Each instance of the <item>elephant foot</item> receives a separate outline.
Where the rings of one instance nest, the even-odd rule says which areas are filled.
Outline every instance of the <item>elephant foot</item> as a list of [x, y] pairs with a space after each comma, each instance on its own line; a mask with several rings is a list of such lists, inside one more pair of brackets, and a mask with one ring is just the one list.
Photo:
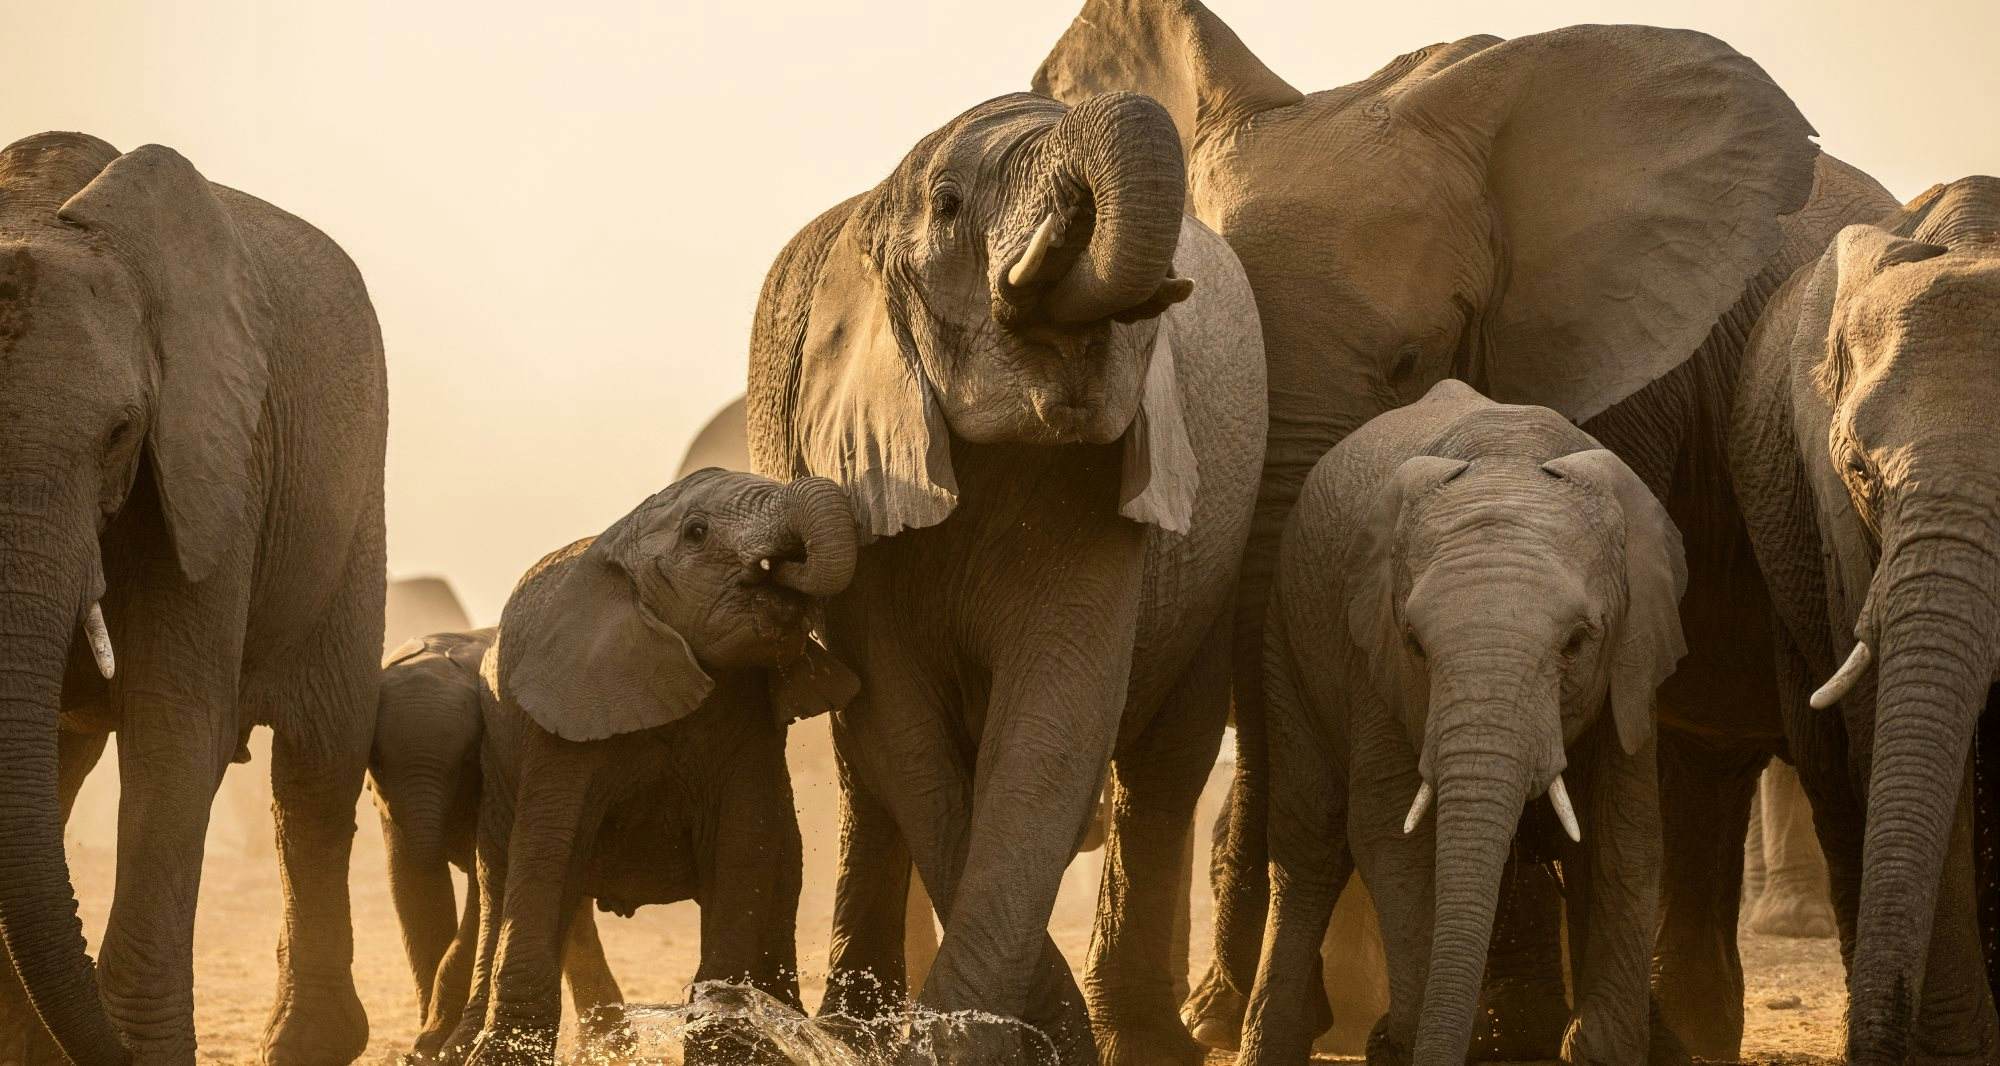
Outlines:
[[1095, 1041], [1099, 1062], [1104, 1066], [1198, 1066], [1206, 1060], [1206, 1050], [1179, 1026], [1144, 1028], [1119, 1025], [1099, 1028]]
[[1831, 938], [1837, 935], [1836, 921], [1831, 902], [1823, 889], [1783, 882], [1769, 884], [1749, 908], [1747, 928], [1758, 935], [1815, 939]]
[[1187, 1031], [1196, 1043], [1212, 1050], [1234, 1053], [1239, 1050], [1242, 1024], [1247, 1012], [1247, 1001], [1244, 995], [1233, 988], [1218, 966], [1212, 965], [1181, 1009], [1181, 1017]]
[[1558, 1058], [1572, 1017], [1561, 981], [1503, 979], [1490, 984], [1485, 990], [1486, 1024], [1475, 1025], [1470, 1058], [1474, 1060], [1503, 1061], [1538, 1061]]
[[909, 1039], [898, 1059], [899, 1066], [1017, 1066], [1069, 1066], [1070, 1057], [1062, 1056], [1045, 1035], [1022, 1022], [973, 1012], [922, 1014], [912, 1024]]
[[1410, 1066], [1413, 1050], [1404, 1041], [1397, 1039], [1391, 1031], [1389, 1017], [1385, 1015], [1379, 1019], [1371, 1030], [1366, 1045], [1364, 1060], [1368, 1066]]
[[[1634, 1060], [1633, 1047], [1637, 1042], [1637, 1033], [1622, 1041], [1589, 1026], [1586, 1019], [1578, 1018], [1571, 1026], [1564, 1039], [1560, 1060], [1567, 1066], [1617, 1066]], [[1647, 1066], [1691, 1066], [1693, 1060], [1672, 1033], [1656, 1022], [1647, 1029], [1649, 1042], [1644, 1059]]]
[[282, 991], [264, 1035], [261, 1061], [268, 1066], [345, 1066], [364, 1054], [369, 1040], [368, 1017], [350, 980], [310, 990], [295, 986]]

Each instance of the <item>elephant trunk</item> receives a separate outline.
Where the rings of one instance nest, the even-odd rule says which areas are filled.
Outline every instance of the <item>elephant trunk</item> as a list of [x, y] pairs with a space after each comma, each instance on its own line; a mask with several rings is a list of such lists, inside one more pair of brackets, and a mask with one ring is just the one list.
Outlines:
[[49, 499], [62, 491], [48, 481], [10, 479], [1, 492], [0, 515], [8, 516], [0, 528], [0, 648], [5, 648], [6, 666], [0, 676], [0, 814], [0, 934], [38, 1016], [71, 1061], [88, 1066], [128, 1063], [131, 1058], [101, 1004], [64, 852], [58, 781], [58, 720], [63, 680], [72, 640], [97, 591], [95, 537], [66, 530], [46, 516], [58, 512]]
[[2000, 586], [1999, 534], [1993, 520], [1960, 500], [1907, 498], [1900, 510], [1909, 530], [1885, 551], [1863, 619], [1861, 635], [1877, 642], [1878, 686], [1857, 936], [1851, 982], [1849, 1060], [1858, 1066], [1904, 1062], [1919, 1004], [1944, 862], [1954, 828], [1970, 745], [2000, 653], [2000, 608], [1993, 591]]
[[1412, 1063], [1418, 1066], [1460, 1066], [1465, 1060], [1482, 983], [1501, 882], [1524, 803], [1529, 795], [1531, 771], [1520, 730], [1498, 724], [1520, 714], [1518, 707], [1466, 708], [1467, 699], [1441, 713], [1467, 719], [1439, 731], [1431, 754], [1436, 796], [1433, 939]]
[[[1178, 134], [1169, 115], [1155, 100], [1133, 92], [1103, 94], [1075, 106], [1050, 129], [1043, 152], [1050, 162], [1051, 198], [1060, 208], [1078, 190], [1086, 201], [1066, 224], [1047, 225], [1054, 214], [1036, 217], [1038, 235], [1054, 238], [1065, 246], [1083, 245], [1041, 296], [1039, 310], [1055, 322], [1080, 323], [1106, 319], [1155, 300], [1170, 276], [1181, 223], [1185, 191], [1185, 166]], [[1046, 270], [1052, 275], [1064, 258], [1060, 255], [1049, 259]], [[1034, 278], [1021, 274], [1016, 284], [1033, 285]]]
[[827, 597], [844, 589], [852, 579], [858, 546], [858, 535], [854, 515], [844, 493], [833, 481], [818, 477], [806, 477], [788, 485], [784, 494], [787, 526], [804, 543], [804, 562], [783, 561], [774, 571], [774, 581], [811, 597]]

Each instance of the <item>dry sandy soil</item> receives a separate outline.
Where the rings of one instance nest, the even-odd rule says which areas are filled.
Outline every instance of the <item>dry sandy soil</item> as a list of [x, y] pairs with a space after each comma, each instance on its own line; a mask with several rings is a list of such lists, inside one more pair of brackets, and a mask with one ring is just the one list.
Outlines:
[[[261, 753], [255, 762], [231, 769], [211, 827], [195, 948], [197, 1026], [204, 1063], [252, 1063], [274, 988], [280, 890], [258, 783], [268, 766]], [[1841, 980], [1835, 943], [1746, 937], [1743, 944], [1748, 978], [1746, 1056], [1758, 1063], [1824, 1063], [1837, 1053], [1841, 1037]], [[417, 1028], [415, 1001], [388, 892], [378, 822], [364, 795], [352, 873], [357, 982], [371, 1019], [372, 1041], [364, 1063], [386, 1063], [409, 1044]], [[831, 903], [835, 797], [826, 760], [824, 719], [795, 728], [793, 765], [807, 852], [806, 884], [800, 919], [800, 954], [806, 1003], [818, 1001]], [[696, 965], [699, 916], [691, 903], [645, 909], [631, 920], [599, 915], [603, 941], [629, 1002], [677, 1002]], [[107, 757], [86, 790], [70, 828], [70, 855], [88, 931], [100, 933], [112, 897], [115, 758]], [[1078, 858], [1065, 880], [1053, 926], [1056, 939], [1075, 966], [1086, 948], [1099, 864], [1094, 852]], [[1193, 964], [1197, 973], [1206, 965], [1211, 902], [1203, 875], [1195, 878]], [[1212, 777], [1200, 825], [1208, 826], [1227, 764]]]

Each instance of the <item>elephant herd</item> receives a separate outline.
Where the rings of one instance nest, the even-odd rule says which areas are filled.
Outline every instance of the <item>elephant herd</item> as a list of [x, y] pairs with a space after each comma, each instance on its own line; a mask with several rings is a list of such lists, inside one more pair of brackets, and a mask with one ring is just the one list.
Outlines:
[[[174, 150], [47, 132], [0, 149], [0, 930], [13, 965], [0, 985], [0, 1060], [193, 1063], [192, 930], [209, 801], [254, 726], [272, 728], [272, 793], [286, 905], [266, 1062], [349, 1063], [366, 1048], [346, 889], [355, 800], [373, 774], [423, 1020], [419, 1062], [552, 1062], [566, 974], [580, 1002], [616, 1002], [589, 913], [692, 898], [701, 904], [701, 980], [745, 980], [796, 1009], [801, 845], [783, 754], [787, 723], [830, 711], [840, 787], [839, 869], [822, 1015], [913, 1062], [1195, 1063], [1214, 1047], [1256, 1064], [1300, 1063], [1331, 1022], [1320, 947], [1336, 902], [1358, 873], [1372, 899], [1389, 986], [1367, 1060], [1439, 1066], [1472, 1057], [1619, 1064], [1736, 1058], [1744, 1020], [1736, 925], [1757, 776], [1781, 756], [1808, 796], [1847, 973], [1850, 1063], [2000, 1063], [1992, 925], [2000, 895], [1986, 710], [2000, 649], [2000, 178], [1963, 177], [1905, 203], [1818, 148], [1806, 118], [1755, 62], [1700, 32], [1586, 25], [1513, 39], [1473, 36], [1403, 54], [1358, 83], [1306, 94], [1276, 75], [1197, 0], [1089, 0], [1022, 91], [974, 105], [915, 143], [876, 186], [820, 212], [776, 255], [756, 307], [741, 425], [754, 472], [698, 469], [526, 572], [495, 629], [428, 636], [382, 660], [384, 348], [359, 272], [310, 224], [206, 178]], [[92, 962], [61, 845], [69, 806], [115, 729], [122, 787], [116, 901]], [[1196, 802], [1233, 720], [1236, 766], [1210, 865], [1216, 900], [1213, 963], [1187, 993], [1187, 884]], [[1079, 976], [1047, 933], [1059, 882], [1101, 807], [1105, 853], [1095, 930]], [[945, 931], [926, 974], [905, 970], [913, 871]], [[691, 1061], [770, 1061], [755, 1034], [694, 1040]], [[449, 866], [471, 873], [461, 910]]]

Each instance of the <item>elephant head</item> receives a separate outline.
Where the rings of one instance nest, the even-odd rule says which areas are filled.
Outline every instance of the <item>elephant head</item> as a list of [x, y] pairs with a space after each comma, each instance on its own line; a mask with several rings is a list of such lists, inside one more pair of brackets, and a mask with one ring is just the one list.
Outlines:
[[225, 557], [250, 550], [257, 521], [255, 443], [264, 411], [268, 369], [262, 337], [267, 311], [260, 271], [221, 197], [184, 158], [155, 144], [124, 154], [88, 135], [52, 133], [21, 139], [0, 152], [0, 415], [7, 446], [0, 458], [0, 641], [9, 656], [0, 687], [0, 741], [9, 753], [0, 781], [10, 812], [0, 826], [0, 928], [34, 1006], [58, 1043], [75, 1062], [123, 1062], [125, 1052], [99, 1003], [65, 866], [57, 802], [57, 714], [68, 662], [86, 643], [106, 679], [116, 670], [112, 642], [98, 603], [107, 591], [99, 537], [122, 512], [145, 507], [144, 521], [164, 523], [185, 581], [207, 580]]
[[1421, 783], [1404, 828], [1412, 832], [1436, 800], [1434, 937], [1415, 1052], [1417, 1063], [1462, 1063], [1470, 1037], [1502, 873], [1524, 804], [1545, 793], [1568, 836], [1617, 831], [1608, 821], [1580, 824], [1563, 781], [1568, 752], [1608, 712], [1611, 722], [1597, 751], [1651, 760], [1654, 693], [1685, 651], [1677, 610], [1686, 576], [1678, 534], [1658, 501], [1621, 461], [1548, 409], [1493, 406], [1457, 422], [1385, 480], [1348, 551], [1347, 620], [1389, 706], [1398, 708], [1418, 758]]
[[780, 724], [842, 704], [858, 687], [853, 676], [808, 636], [809, 601], [844, 590], [854, 572], [857, 536], [852, 512], [839, 488], [820, 477], [781, 484], [757, 476], [711, 469], [696, 472], [653, 496], [598, 535], [549, 556], [525, 577], [503, 612], [497, 656], [500, 690], [543, 728], [568, 740], [589, 741], [668, 724], [694, 711], [715, 687], [714, 674], [771, 670], [770, 696]]
[[[1090, 0], [1033, 77], [1035, 90], [1072, 102], [1114, 89], [1144, 92], [1167, 105], [1188, 146], [1193, 212], [1235, 246], [1255, 287], [1272, 357], [1274, 461], [1304, 471], [1339, 436], [1386, 409], [1414, 401], [1439, 380], [1457, 376], [1503, 402], [1542, 404], [1582, 422], [1686, 361], [1781, 245], [1778, 218], [1804, 205], [1814, 180], [1813, 132], [1787, 97], [1754, 62], [1702, 33], [1633, 26], [1580, 26], [1509, 40], [1481, 35], [1408, 53], [1352, 86], [1303, 96], [1264, 66], [1220, 19], [1195, 0]], [[1284, 393], [1296, 387], [1316, 402], [1294, 432]]]
[[792, 460], [806, 472], [834, 478], [851, 492], [867, 536], [888, 535], [941, 522], [958, 502], [950, 441], [1051, 445], [1126, 441], [1127, 463], [1120, 508], [1129, 516], [1184, 530], [1194, 474], [1157, 315], [1191, 293], [1192, 282], [1173, 276], [1172, 259], [1181, 231], [1184, 178], [1178, 139], [1165, 111], [1146, 97], [1117, 92], [1069, 107], [1021, 93], [974, 107], [920, 141], [881, 184], [824, 216], [792, 243], [767, 282], [760, 320], [795, 314], [796, 392], [789, 407]]
[[1918, 1002], [1942, 871], [1974, 731], [2000, 664], [2000, 450], [1991, 431], [2000, 393], [1994, 357], [2000, 338], [2000, 180], [1979, 176], [1934, 189], [1891, 220], [1843, 229], [1814, 266], [1802, 270], [1785, 295], [1798, 314], [1789, 332], [1761, 331], [1755, 343], [1786, 346], [1792, 384], [1794, 433], [1817, 504], [1837, 651], [1846, 650], [1846, 662], [1812, 698], [1815, 707], [1831, 707], [1873, 671], [1873, 735], [1858, 929], [1851, 977], [1850, 1056], [1856, 1062], [1902, 1062]]

